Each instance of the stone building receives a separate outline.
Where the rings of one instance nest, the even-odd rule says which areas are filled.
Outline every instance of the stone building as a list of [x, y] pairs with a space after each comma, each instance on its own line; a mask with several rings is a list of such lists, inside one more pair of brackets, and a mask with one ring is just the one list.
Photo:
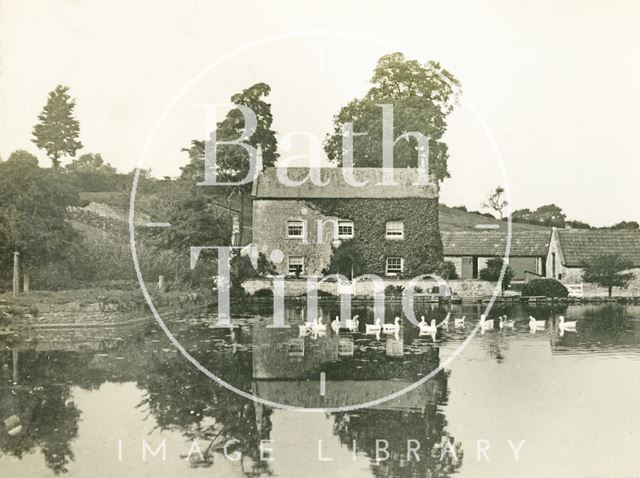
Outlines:
[[[487, 261], [493, 257], [505, 255], [507, 244], [507, 235], [505, 231], [444, 231], [442, 235], [444, 259], [454, 263], [458, 277], [462, 279], [478, 279], [479, 271], [486, 267]], [[523, 280], [546, 275], [546, 260], [551, 234], [547, 229], [539, 231], [516, 231], [512, 233], [509, 255], [509, 264], [514, 273], [513, 280]]]
[[554, 278], [566, 284], [576, 284], [581, 283], [584, 269], [594, 257], [606, 254], [615, 254], [627, 259], [633, 264], [634, 280], [625, 293], [638, 294], [640, 291], [640, 231], [633, 230], [591, 229], [563, 229], [553, 228], [547, 259], [546, 272], [548, 277]]
[[[419, 177], [417, 169], [393, 169], [394, 185], [383, 184], [383, 168], [353, 168], [353, 178], [363, 186], [354, 186], [347, 179], [349, 171], [341, 168], [321, 168], [313, 171], [321, 180], [322, 185], [317, 185], [307, 178], [312, 170], [306, 168], [267, 168], [254, 180], [252, 193], [253, 205], [253, 244], [270, 258], [273, 250], [282, 250], [283, 260], [276, 265], [278, 272], [290, 275], [320, 275], [329, 265], [333, 249], [348, 241], [359, 253], [365, 264], [364, 272], [384, 276], [401, 277], [415, 274], [428, 263], [436, 263], [442, 259], [442, 247], [438, 222], [438, 187], [434, 180], [429, 180], [427, 185], [416, 185]], [[298, 185], [287, 185], [284, 176]], [[348, 271], [340, 271], [348, 276]]]

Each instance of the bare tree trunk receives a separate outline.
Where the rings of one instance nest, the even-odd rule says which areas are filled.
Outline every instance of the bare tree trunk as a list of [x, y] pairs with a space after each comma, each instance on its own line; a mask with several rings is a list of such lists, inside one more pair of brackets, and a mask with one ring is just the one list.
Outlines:
[[19, 257], [20, 253], [17, 251], [15, 251], [13, 257], [13, 297], [17, 297], [19, 293], [20, 276], [19, 271], [19, 264], [20, 260]]

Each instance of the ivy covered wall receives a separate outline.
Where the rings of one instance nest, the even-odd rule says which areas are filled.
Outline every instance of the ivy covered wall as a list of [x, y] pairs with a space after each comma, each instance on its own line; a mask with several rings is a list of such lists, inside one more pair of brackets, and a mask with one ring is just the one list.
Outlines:
[[[371, 198], [361, 199], [317, 199], [307, 200], [325, 216], [354, 221], [354, 236], [352, 242], [365, 260], [367, 272], [383, 276], [385, 272], [386, 258], [392, 256], [404, 257], [404, 270], [403, 277], [411, 277], [431, 271], [443, 260], [441, 238], [439, 228], [438, 205], [437, 199], [416, 198], [396, 199]], [[385, 230], [387, 221], [402, 221], [404, 225], [404, 240], [390, 240], [385, 238]]]

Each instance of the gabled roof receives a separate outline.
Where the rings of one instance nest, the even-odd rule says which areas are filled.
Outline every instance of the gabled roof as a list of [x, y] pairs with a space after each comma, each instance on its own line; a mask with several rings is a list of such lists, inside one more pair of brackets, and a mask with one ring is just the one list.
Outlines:
[[[444, 256], [505, 256], [507, 233], [503, 231], [442, 231], [442, 236]], [[513, 231], [509, 256], [514, 257], [534, 257], [546, 256], [552, 231]]]
[[315, 168], [325, 186], [319, 186], [309, 180], [298, 186], [285, 185], [279, 178], [285, 175], [292, 181], [299, 182], [308, 176], [312, 170], [311, 168], [268, 168], [261, 172], [253, 184], [252, 196], [257, 199], [290, 199], [337, 198], [438, 198], [438, 187], [434, 179], [430, 179], [428, 185], [415, 185], [418, 179], [418, 169], [412, 168], [393, 169], [393, 174], [395, 185], [382, 185], [383, 168], [353, 168], [353, 176], [357, 182], [367, 184], [360, 187], [349, 184], [345, 179], [343, 168]]
[[631, 231], [603, 229], [596, 230], [582, 229], [556, 229], [557, 235], [562, 252], [564, 265], [571, 267], [584, 267], [595, 257], [605, 254], [616, 254], [631, 261], [635, 267], [640, 267], [640, 231]]

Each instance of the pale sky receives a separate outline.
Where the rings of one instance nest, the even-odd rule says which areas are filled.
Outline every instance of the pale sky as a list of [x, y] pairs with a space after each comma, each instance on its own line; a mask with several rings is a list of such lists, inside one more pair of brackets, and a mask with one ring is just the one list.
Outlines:
[[234, 93], [262, 80], [270, 85], [274, 127], [279, 135], [283, 161], [309, 153], [308, 142], [299, 135], [288, 148], [286, 135], [304, 131], [321, 142], [331, 127], [333, 115], [349, 100], [363, 95], [378, 57], [397, 50], [418, 61], [437, 60], [461, 81], [464, 91], [463, 104], [451, 115], [446, 140], [449, 145], [451, 178], [442, 185], [441, 202], [478, 208], [490, 189], [505, 182], [488, 136], [468, 104], [474, 106], [501, 153], [514, 209], [558, 203], [570, 217], [603, 226], [622, 220], [640, 220], [640, 161], [636, 131], [640, 106], [640, 1], [517, 0], [354, 2], [327, 0], [317, 2], [82, 0], [0, 0], [0, 156], [5, 160], [14, 149], [26, 149], [38, 155], [43, 166], [50, 163], [31, 141], [31, 130], [50, 90], [57, 84], [68, 85], [76, 100], [84, 152], [101, 153], [108, 162], [126, 172], [135, 166], [154, 124], [177, 93], [207, 67], [236, 52], [203, 76], [178, 101], [159, 128], [144, 167], [151, 167], [156, 176], [175, 175], [187, 159], [180, 149], [203, 134], [203, 103], [224, 103]]

